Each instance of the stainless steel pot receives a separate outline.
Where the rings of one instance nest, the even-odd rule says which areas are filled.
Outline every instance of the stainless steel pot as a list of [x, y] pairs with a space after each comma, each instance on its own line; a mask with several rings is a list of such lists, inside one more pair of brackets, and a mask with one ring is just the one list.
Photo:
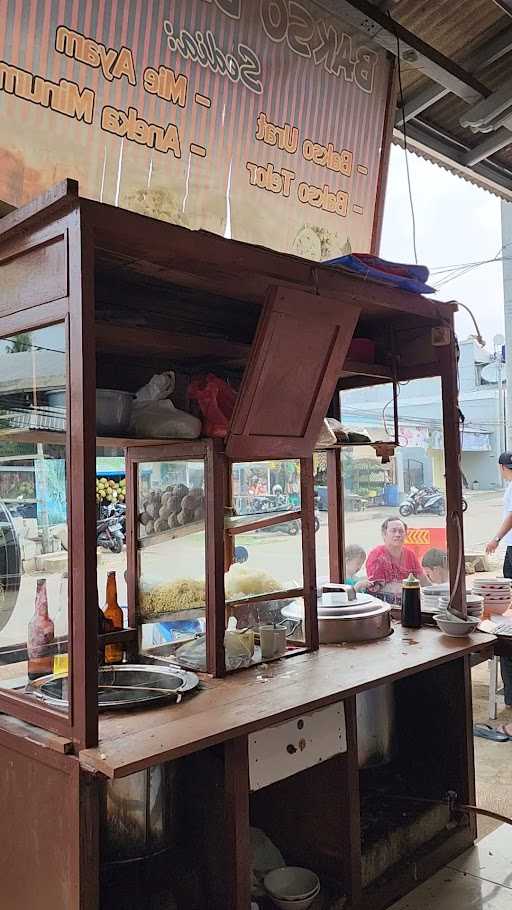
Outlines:
[[171, 762], [144, 770], [120, 779], [109, 781], [105, 786], [102, 808], [101, 847], [102, 864], [107, 865], [149, 858], [172, 846], [175, 840], [176, 813], [174, 807], [176, 764]]
[[395, 748], [395, 701], [393, 684], [384, 684], [356, 695], [358, 751], [359, 767], [363, 768], [374, 767], [389, 763], [393, 759]]
[[[391, 608], [381, 601], [366, 594], [357, 594], [351, 586], [331, 585], [327, 589], [325, 585], [322, 595], [318, 597], [317, 613], [320, 644], [329, 644], [373, 641], [387, 637], [391, 632]], [[303, 621], [304, 616], [303, 605], [295, 600], [289, 605], [281, 610], [283, 619]]]

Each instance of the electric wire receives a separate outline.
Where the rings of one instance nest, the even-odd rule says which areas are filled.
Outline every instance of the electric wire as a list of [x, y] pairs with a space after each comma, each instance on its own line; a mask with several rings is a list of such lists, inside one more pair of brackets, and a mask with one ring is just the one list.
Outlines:
[[[408, 144], [405, 117], [402, 124], [403, 142], [407, 181], [411, 214], [412, 234], [412, 241], [416, 266], [418, 263], [418, 259], [416, 237], [416, 222], [414, 205], [411, 182], [408, 155]], [[395, 34], [397, 46], [397, 71], [401, 110], [404, 111], [405, 105], [402, 81], [402, 75], [400, 45], [400, 40], [395, 27], [395, 23], [391, 15], [388, 10], [388, 18], [392, 24], [392, 27]]]

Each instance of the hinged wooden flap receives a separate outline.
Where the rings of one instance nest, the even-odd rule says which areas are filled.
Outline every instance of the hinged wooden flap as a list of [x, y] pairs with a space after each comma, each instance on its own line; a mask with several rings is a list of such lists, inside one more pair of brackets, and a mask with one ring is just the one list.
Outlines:
[[232, 459], [247, 460], [252, 458], [307, 457], [312, 455], [321, 426], [341, 372], [361, 308], [341, 302], [288, 288], [274, 288], [270, 294], [262, 312], [226, 443], [226, 454]]

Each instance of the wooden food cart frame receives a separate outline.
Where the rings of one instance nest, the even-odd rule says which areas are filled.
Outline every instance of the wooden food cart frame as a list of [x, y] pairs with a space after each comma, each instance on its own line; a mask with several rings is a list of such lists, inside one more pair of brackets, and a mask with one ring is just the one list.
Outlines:
[[[58, 752], [57, 766], [65, 777], [70, 809], [64, 810], [74, 837], [59, 829], [58, 840], [72, 865], [65, 909], [98, 910], [100, 884], [99, 803], [105, 782], [185, 755], [219, 786], [203, 796], [215, 819], [222, 818], [223, 873], [215, 876], [216, 831], [206, 832], [203, 850], [212, 910], [247, 910], [250, 886], [249, 805], [280, 829], [275, 810], [289, 798], [297, 808], [298, 853], [306, 846], [305, 814], [323, 805], [335, 847], [331, 858], [353, 907], [380, 908], [415, 884], [405, 873], [385, 889], [369, 890], [363, 885], [357, 757], [356, 701], [358, 694], [387, 681], [404, 680], [403, 706], [413, 705], [416, 692], [427, 699], [429, 716], [458, 717], [449, 735], [452, 753], [440, 786], [454, 781], [466, 803], [474, 799], [469, 662], [471, 654], [489, 655], [494, 639], [480, 634], [462, 642], [442, 639], [435, 630], [419, 630], [413, 650], [395, 634], [385, 641], [356, 647], [357, 655], [331, 645], [318, 648], [314, 528], [313, 450], [325, 413], [338, 414], [340, 390], [388, 382], [397, 383], [423, 377], [441, 376], [447, 486], [447, 521], [450, 576], [455, 605], [465, 613], [460, 452], [454, 307], [306, 260], [168, 224], [81, 198], [74, 181], [68, 181], [0, 221], [0, 338], [63, 321], [68, 339], [66, 446], [70, 545], [69, 639], [72, 673], [70, 714], [67, 718], [14, 692], [0, 689], [0, 755], [15, 764], [19, 787], [47, 750]], [[98, 719], [95, 467], [97, 445], [126, 449], [128, 469], [129, 628], [102, 638], [103, 643], [121, 640], [130, 656], [138, 651], [136, 592], [136, 466], [156, 456], [206, 459], [207, 655], [210, 674], [196, 698], [178, 705]], [[232, 561], [232, 534], [257, 525], [232, 514], [230, 469], [233, 462], [288, 458], [301, 461], [301, 506], [292, 514], [301, 519], [306, 629], [304, 650], [294, 659], [275, 662], [266, 690], [256, 669], [224, 677], [225, 569]], [[96, 437], [95, 396], [98, 375], [103, 386], [132, 388], [175, 361], [186, 374], [219, 370], [241, 388], [226, 439], [183, 442]], [[248, 796], [248, 735], [339, 702], [344, 704], [348, 751], [307, 774], [308, 790], [301, 800], [297, 784], [281, 784], [270, 799]], [[330, 573], [333, 582], [343, 581], [343, 530], [340, 447], [328, 451]], [[473, 842], [475, 820], [467, 820], [418, 866], [420, 878]], [[354, 363], [348, 353], [353, 334], [374, 339], [380, 356], [376, 364]], [[54, 774], [42, 802], [53, 808], [61, 786]], [[317, 794], [332, 787], [340, 800], [341, 818], [336, 804], [317, 803]], [[11, 902], [21, 899], [18, 884], [10, 876], [7, 894]], [[2, 791], [6, 809], [14, 805], [16, 784]], [[260, 527], [283, 520], [283, 514], [258, 518]], [[419, 745], [429, 751], [420, 725], [414, 724]], [[445, 746], [437, 728], [434, 758]], [[446, 666], [435, 685], [430, 670]], [[34, 441], [33, 432], [18, 433], [19, 441]]]

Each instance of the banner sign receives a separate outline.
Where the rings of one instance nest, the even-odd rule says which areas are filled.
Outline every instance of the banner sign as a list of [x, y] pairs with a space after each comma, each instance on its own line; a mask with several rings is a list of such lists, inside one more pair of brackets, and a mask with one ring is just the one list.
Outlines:
[[432, 548], [436, 548], [445, 551], [447, 550], [447, 538], [446, 527], [436, 527], [434, 528], [408, 528], [407, 535], [405, 541], [406, 546], [414, 551], [419, 561], [423, 557], [428, 550]]
[[66, 176], [78, 179], [83, 195], [196, 229], [200, 228], [318, 260], [349, 252], [369, 250], [378, 185], [390, 67], [386, 54], [329, 12], [327, 0], [43, 0], [0, 0], [0, 200], [18, 206]]

